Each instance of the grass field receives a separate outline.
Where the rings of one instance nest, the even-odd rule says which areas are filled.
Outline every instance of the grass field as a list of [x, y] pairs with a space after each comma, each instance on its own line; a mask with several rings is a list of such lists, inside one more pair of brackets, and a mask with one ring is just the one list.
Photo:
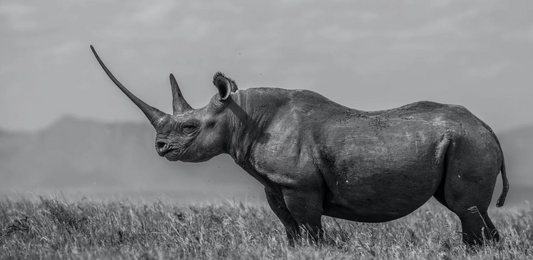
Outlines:
[[283, 226], [266, 205], [260, 203], [248, 204], [230, 201], [217, 203], [178, 205], [164, 199], [153, 202], [131, 202], [123, 200], [107, 201], [84, 199], [69, 200], [59, 196], [15, 200], [6, 198], [0, 201], [0, 259], [181, 259], [388, 259], [533, 259], [533, 207], [526, 203], [520, 207], [493, 209], [488, 213], [504, 238], [503, 242], [468, 251], [461, 241], [459, 218], [436, 202], [430, 202], [408, 216], [388, 223], [370, 224], [323, 218], [327, 235], [331, 239], [330, 243], [317, 246], [305, 241], [293, 248], [288, 247]]

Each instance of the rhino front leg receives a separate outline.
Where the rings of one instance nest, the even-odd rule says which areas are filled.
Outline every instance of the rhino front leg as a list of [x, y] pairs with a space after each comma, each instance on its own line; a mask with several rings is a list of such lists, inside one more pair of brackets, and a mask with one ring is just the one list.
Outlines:
[[321, 219], [323, 212], [323, 197], [319, 190], [321, 189], [306, 191], [291, 189], [285, 189], [283, 192], [284, 201], [288, 210], [299, 226], [305, 229], [315, 242], [319, 242], [324, 240], [324, 231], [322, 227]]
[[266, 196], [269, 206], [281, 221], [285, 227], [289, 244], [290, 246], [294, 246], [295, 242], [300, 235], [300, 231], [298, 225], [298, 224], [289, 211], [284, 201], [283, 197], [279, 196], [276, 196], [270, 192], [266, 188], [265, 190]]

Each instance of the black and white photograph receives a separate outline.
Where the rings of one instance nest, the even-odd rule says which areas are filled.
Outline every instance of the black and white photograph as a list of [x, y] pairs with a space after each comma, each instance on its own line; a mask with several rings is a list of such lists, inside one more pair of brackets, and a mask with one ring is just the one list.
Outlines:
[[533, 1], [461, 0], [292, 1], [284, 0], [260, 1], [107, 0], [87, 1], [64, 0], [0, 0], [0, 259], [446, 259], [533, 259], [533, 104]]

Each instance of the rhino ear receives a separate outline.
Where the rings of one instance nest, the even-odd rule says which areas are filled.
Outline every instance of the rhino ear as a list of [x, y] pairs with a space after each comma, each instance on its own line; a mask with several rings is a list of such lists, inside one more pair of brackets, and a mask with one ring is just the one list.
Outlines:
[[231, 79], [227, 77], [221, 72], [216, 72], [213, 78], [213, 83], [217, 88], [218, 89], [221, 100], [225, 100], [229, 97], [231, 92], [236, 92], [238, 88], [236, 82]]

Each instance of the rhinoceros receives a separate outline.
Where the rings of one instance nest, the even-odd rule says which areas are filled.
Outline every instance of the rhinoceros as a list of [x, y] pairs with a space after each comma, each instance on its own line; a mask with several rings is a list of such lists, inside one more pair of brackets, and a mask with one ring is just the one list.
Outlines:
[[321, 219], [323, 215], [359, 222], [386, 222], [408, 215], [433, 197], [458, 216], [462, 224], [463, 241], [468, 245], [483, 244], [487, 238], [497, 242], [501, 238], [487, 213], [498, 174], [502, 175], [503, 189], [497, 203], [498, 207], [502, 206], [509, 188], [502, 149], [496, 136], [490, 127], [462, 106], [423, 101], [392, 109], [377, 111], [362, 111], [340, 105], [315, 92], [304, 90], [292, 90], [277, 88], [251, 88], [239, 90], [235, 81], [218, 71], [214, 76], [213, 83], [218, 91], [204, 108], [194, 109], [185, 101], [174, 75], [169, 74], [173, 100], [173, 114], [167, 114], [148, 105], [130, 92], [111, 74], [91, 45], [92, 51], [102, 68], [118, 88], [139, 107], [156, 130], [155, 149], [159, 155], [171, 161], [203, 162], [223, 153], [229, 154], [235, 162], [264, 186], [268, 204], [285, 227], [289, 244], [293, 245], [301, 236], [302, 228], [315, 240], [320, 242], [324, 237]]

